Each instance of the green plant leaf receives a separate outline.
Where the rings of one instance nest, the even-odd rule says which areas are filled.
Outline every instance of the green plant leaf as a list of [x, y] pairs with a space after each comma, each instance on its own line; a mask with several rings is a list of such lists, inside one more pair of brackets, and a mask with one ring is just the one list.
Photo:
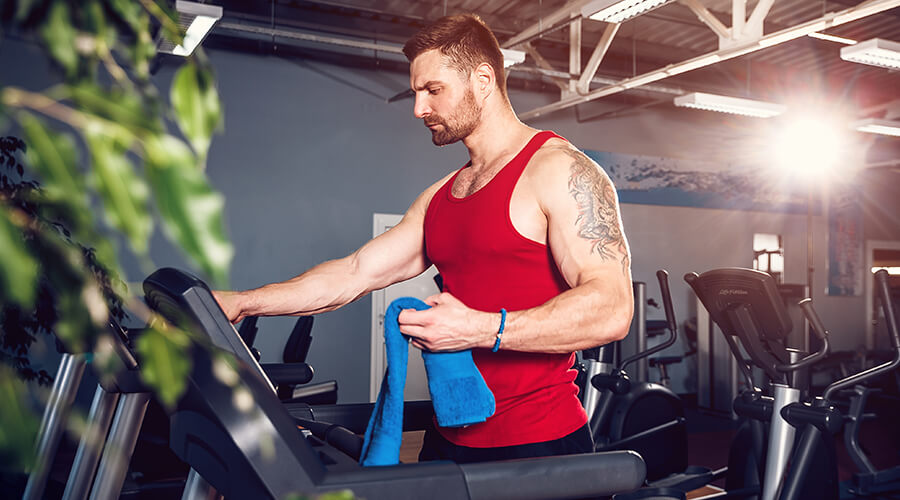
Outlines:
[[[38, 120], [26, 113], [20, 113], [19, 120], [24, 130], [29, 149], [26, 155], [28, 162], [40, 175], [44, 185], [41, 193], [47, 202], [60, 204], [67, 208], [67, 217], [73, 222], [72, 232], [77, 235], [86, 236], [91, 227], [90, 212], [83, 177], [76, 169], [77, 156], [74, 143], [70, 135], [57, 133], [48, 129]], [[89, 238], [81, 238], [82, 243], [89, 245], [93, 243]]]
[[[64, 345], [72, 352], [82, 352], [96, 334], [97, 330], [88, 310], [84, 295], [84, 275], [78, 277], [78, 286], [55, 286], [58, 294], [56, 305], [59, 312], [59, 318], [53, 328], [55, 334]], [[85, 273], [82, 268], [80, 272]]]
[[133, 0], [110, 0], [108, 4], [117, 15], [136, 33], [141, 30], [142, 16], [145, 12], [140, 3]]
[[16, 302], [25, 308], [30, 308], [34, 302], [38, 269], [38, 264], [25, 246], [21, 231], [9, 218], [12, 214], [4, 203], [0, 208], [0, 260], [0, 286], [2, 286], [4, 297]]
[[228, 269], [233, 253], [233, 249], [225, 234], [222, 215], [225, 199], [212, 189], [203, 171], [197, 167], [197, 160], [187, 145], [175, 137], [166, 135], [161, 137], [152, 137], [145, 141], [147, 165], [147, 175], [153, 189], [157, 208], [162, 218], [164, 230], [203, 270], [218, 286], [226, 286]]
[[34, 445], [36, 441], [40, 419], [38, 415], [34, 414], [27, 402], [28, 387], [15, 374], [10, 368], [0, 365], [0, 408], [4, 408], [0, 413], [0, 462], [15, 469], [24, 471], [30, 468], [34, 458]]
[[174, 8], [175, 4], [166, 1], [158, 0], [151, 0], [144, 4], [150, 14], [158, 21], [163, 34], [166, 37], [176, 45], [182, 44], [186, 28], [179, 25], [180, 14]]
[[149, 63], [156, 53], [156, 46], [150, 33], [150, 17], [137, 1], [129, 0], [110, 0], [108, 4], [121, 20], [130, 27], [134, 37], [132, 44], [125, 46], [125, 51], [130, 57], [135, 74], [142, 80], [147, 80], [149, 76]]
[[148, 328], [138, 337], [136, 348], [141, 357], [141, 377], [144, 382], [155, 391], [164, 405], [171, 408], [182, 394], [186, 386], [186, 379], [190, 369], [189, 349], [190, 341], [183, 331], [175, 329], [167, 329], [163, 331], [156, 328]]
[[[314, 500], [354, 500], [357, 498], [351, 490], [339, 490], [337, 491], [325, 493], [314, 497]], [[285, 496], [284, 500], [310, 500], [310, 497], [296, 493]]]
[[40, 31], [51, 55], [64, 69], [68, 76], [74, 75], [77, 69], [79, 57], [76, 48], [76, 31], [72, 24], [69, 9], [66, 2], [54, 2], [51, 6], [47, 19]]
[[101, 39], [108, 40], [109, 36], [106, 15], [100, 3], [96, 0], [82, 0], [80, 8], [81, 15], [85, 21], [84, 29], [95, 34]]
[[38, 3], [38, 0], [20, 0], [16, 3], [18, 4], [15, 17], [16, 21], [22, 21], [26, 20]]
[[135, 134], [150, 132], [161, 132], [163, 128], [160, 120], [154, 118], [154, 114], [148, 113], [138, 95], [133, 93], [116, 90], [107, 91], [92, 83], [84, 83], [68, 87], [69, 94], [80, 110], [90, 113], [124, 127]]
[[29, 145], [26, 155], [27, 161], [40, 175], [43, 185], [38, 202], [42, 211], [49, 220], [58, 220], [68, 227], [75, 240], [84, 245], [94, 248], [97, 259], [109, 269], [118, 272], [119, 268], [115, 252], [109, 240], [99, 237], [96, 233], [92, 212], [88, 200], [83, 174], [76, 169], [77, 159], [75, 145], [70, 135], [53, 132], [45, 127], [40, 121], [24, 112], [18, 115]]
[[96, 186], [104, 205], [104, 211], [109, 224], [126, 235], [131, 246], [139, 255], [147, 254], [149, 238], [153, 228], [153, 223], [148, 204], [149, 196], [149, 189], [143, 178], [137, 175], [131, 162], [127, 157], [127, 151], [130, 146], [127, 133], [118, 132], [112, 127], [99, 127], [87, 129], [85, 137], [90, 149], [92, 160], [91, 178]]
[[204, 163], [212, 136], [221, 122], [222, 110], [220, 101], [209, 71], [201, 69], [195, 64], [184, 64], [176, 74], [170, 92], [170, 100], [175, 113], [176, 120], [184, 135], [188, 138], [194, 151]]
[[317, 500], [353, 500], [356, 498], [351, 490], [340, 490], [336, 491], [327, 493], [317, 496]]

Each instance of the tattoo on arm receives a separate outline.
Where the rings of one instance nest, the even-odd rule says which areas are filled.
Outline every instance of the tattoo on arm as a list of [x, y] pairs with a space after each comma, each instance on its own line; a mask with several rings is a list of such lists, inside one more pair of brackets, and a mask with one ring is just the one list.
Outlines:
[[569, 192], [577, 203], [579, 214], [575, 222], [580, 237], [591, 241], [593, 251], [606, 261], [620, 258], [623, 270], [626, 275], [630, 264], [629, 250], [620, 224], [615, 189], [608, 177], [599, 171], [597, 166], [581, 152], [567, 149], [567, 153], [573, 160], [570, 167]]

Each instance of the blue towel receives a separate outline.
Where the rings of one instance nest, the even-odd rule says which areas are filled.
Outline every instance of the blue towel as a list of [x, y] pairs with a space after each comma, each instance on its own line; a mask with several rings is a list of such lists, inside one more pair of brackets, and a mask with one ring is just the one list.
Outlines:
[[[385, 339], [388, 367], [372, 414], [367, 427], [360, 462], [364, 466], [398, 464], [402, 433], [403, 400], [408, 358], [408, 338], [399, 331], [398, 316], [403, 309], [425, 310], [431, 307], [418, 299], [404, 296], [393, 301], [385, 313]], [[445, 353], [434, 353], [422, 351], [432, 401], [438, 424], [444, 427], [460, 427], [484, 421], [495, 412], [495, 402], [493, 396], [475, 365], [470, 350]]]

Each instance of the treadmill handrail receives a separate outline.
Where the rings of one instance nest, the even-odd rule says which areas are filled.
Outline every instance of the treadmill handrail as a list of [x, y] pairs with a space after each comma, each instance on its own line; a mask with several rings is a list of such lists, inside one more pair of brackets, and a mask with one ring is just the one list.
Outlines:
[[[227, 495], [238, 494], [244, 487], [274, 497], [297, 491], [309, 494], [347, 488], [366, 498], [420, 498], [425, 490], [434, 498], [461, 498], [461, 492], [474, 499], [503, 498], [532, 499], [605, 495], [637, 489], [643, 482], [647, 470], [640, 456], [632, 452], [597, 453], [463, 466], [444, 462], [366, 468], [345, 456], [333, 455], [339, 461], [332, 468], [324, 458], [324, 445], [315, 449], [298, 431], [293, 420], [272, 391], [266, 389], [265, 379], [258, 376], [258, 364], [237, 363], [237, 379], [216, 376], [208, 350], [195, 347], [188, 387], [191, 393], [180, 399], [173, 418], [172, 433], [173, 449], [201, 475], [211, 475], [206, 481]], [[157, 296], [148, 302], [191, 307], [191, 314], [207, 314], [215, 303], [208, 289], [198, 279], [189, 289], [170, 290], [161, 282], [147, 286]], [[194, 318], [199, 329], [218, 328], [227, 339], [219, 346], [231, 354], [237, 332], [228, 324], [203, 318]], [[229, 464], [249, 464], [238, 481]], [[249, 393], [250, 398], [235, 398], [238, 392]], [[193, 299], [171, 302], [180, 297]], [[499, 476], [503, 481], [490, 480]]]

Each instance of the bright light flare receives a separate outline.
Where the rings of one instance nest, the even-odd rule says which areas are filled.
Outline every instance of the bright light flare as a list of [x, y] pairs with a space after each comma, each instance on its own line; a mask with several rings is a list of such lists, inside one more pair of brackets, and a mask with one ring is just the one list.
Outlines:
[[845, 128], [824, 117], [807, 116], [789, 121], [775, 131], [771, 150], [774, 155], [774, 163], [780, 171], [790, 177], [795, 177], [810, 182], [827, 178], [832, 170], [841, 160], [845, 138], [843, 132]]

